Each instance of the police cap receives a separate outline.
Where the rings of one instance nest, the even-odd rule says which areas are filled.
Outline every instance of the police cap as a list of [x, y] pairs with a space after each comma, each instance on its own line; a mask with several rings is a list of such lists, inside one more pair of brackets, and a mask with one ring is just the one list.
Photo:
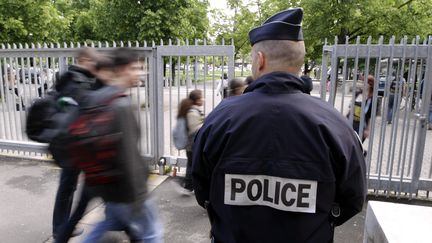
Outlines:
[[251, 45], [264, 40], [282, 40], [303, 41], [303, 35], [301, 25], [303, 14], [303, 8], [291, 8], [275, 14], [268, 19], [260, 26], [253, 29], [249, 32], [249, 37]]

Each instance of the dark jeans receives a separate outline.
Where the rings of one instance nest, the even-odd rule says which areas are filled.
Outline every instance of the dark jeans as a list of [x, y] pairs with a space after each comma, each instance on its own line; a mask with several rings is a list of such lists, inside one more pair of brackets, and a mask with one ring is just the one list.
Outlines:
[[390, 123], [391, 123], [393, 118], [394, 112], [394, 108], [395, 100], [396, 96], [394, 94], [390, 94], [389, 97], [388, 103], [387, 118], [387, 122]]
[[80, 175], [80, 170], [69, 168], [63, 168], [61, 172], [59, 185], [56, 196], [53, 215], [53, 235], [57, 235], [57, 231], [62, 224], [68, 221], [70, 215], [73, 199], [74, 193], [76, 189], [79, 173]]
[[84, 186], [83, 190], [81, 194], [80, 200], [75, 210], [71, 216], [70, 216], [69, 220], [65, 222], [60, 226], [57, 228], [57, 232], [55, 240], [55, 243], [67, 243], [73, 232], [76, 226], [83, 216], [89, 202], [92, 198], [91, 194], [90, 193], [86, 187]]
[[185, 183], [184, 187], [189, 190], [193, 190], [192, 175], [192, 151], [186, 151], [187, 159], [187, 163], [185, 179]]

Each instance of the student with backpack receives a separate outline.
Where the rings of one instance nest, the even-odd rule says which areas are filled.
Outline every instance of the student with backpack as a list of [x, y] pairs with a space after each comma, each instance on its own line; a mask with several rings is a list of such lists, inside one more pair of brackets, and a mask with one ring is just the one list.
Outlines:
[[[105, 219], [98, 223], [84, 242], [89, 243], [97, 242], [106, 231], [112, 231], [125, 230], [131, 242], [159, 243], [163, 241], [162, 229], [155, 205], [148, 194], [147, 187], [147, 182], [149, 171], [149, 167], [142, 158], [138, 148], [141, 132], [130, 99], [125, 93], [128, 88], [137, 86], [140, 82], [141, 69], [136, 52], [126, 48], [118, 48], [113, 53], [113, 63], [114, 77], [110, 85], [93, 92], [87, 99], [85, 111], [82, 112], [77, 121], [72, 124], [71, 131], [73, 139], [71, 151], [81, 151], [81, 158], [85, 155], [85, 159], [81, 159], [77, 157], [76, 161], [85, 174], [86, 185], [93, 196], [100, 197], [105, 201]], [[88, 128], [93, 129], [91, 133]]]
[[[358, 89], [355, 94], [354, 101], [354, 108], [349, 111], [346, 117], [350, 120], [351, 112], [352, 110], [353, 122], [352, 124], [353, 128], [359, 136], [361, 119], [363, 115], [363, 133], [361, 137], [363, 142], [369, 137], [370, 127], [370, 121], [372, 114], [373, 95], [375, 79], [372, 75], [368, 75], [367, 80], [367, 94], [363, 94], [363, 89]], [[363, 99], [365, 99], [364, 110], [362, 110], [362, 105]]]
[[192, 193], [193, 191], [192, 177], [191, 173], [192, 159], [192, 148], [194, 137], [202, 125], [204, 120], [204, 114], [201, 109], [204, 101], [203, 94], [201, 90], [194, 90], [189, 93], [189, 97], [182, 100], [179, 106], [177, 117], [177, 122], [176, 126], [173, 131], [174, 144], [178, 150], [185, 149], [187, 157], [187, 165], [183, 188], [185, 193]]
[[[85, 93], [92, 89], [95, 81], [94, 73], [94, 69], [98, 54], [93, 48], [84, 48], [79, 51], [77, 58], [77, 64], [69, 67], [68, 71], [62, 74], [55, 86], [57, 93], [54, 98], [61, 103], [57, 104], [61, 106], [66, 102], [69, 106], [66, 108], [72, 108], [69, 112], [73, 112], [73, 107], [69, 105], [73, 103], [79, 106]], [[74, 194], [77, 186], [80, 170], [71, 166], [64, 166], [61, 171], [59, 186], [57, 192], [54, 206], [53, 217], [53, 237], [55, 238], [61, 225], [67, 222], [70, 216]], [[50, 143], [49, 149], [58, 165], [67, 165], [69, 160], [67, 153], [66, 155], [64, 151], [64, 145], [55, 140]], [[82, 234], [83, 230], [82, 228], [78, 228], [71, 234], [74, 236]]]
[[[80, 198], [76, 208], [66, 223], [62, 224], [58, 231], [55, 239], [55, 243], [66, 243], [69, 239], [73, 233], [74, 229], [83, 216], [90, 200], [94, 197], [88, 187], [84, 183]], [[111, 83], [113, 74], [113, 61], [111, 57], [107, 56], [100, 56], [96, 64], [95, 70], [96, 82], [95, 89], [99, 89], [107, 86]], [[87, 100], [85, 97], [81, 105], [85, 110], [86, 106]], [[92, 91], [85, 96], [90, 98], [92, 95]], [[76, 157], [78, 163], [84, 158]], [[98, 91], [96, 94], [100, 95]], [[101, 94], [106, 96], [108, 94]], [[115, 96], [118, 93], [114, 93]], [[78, 117], [81, 115], [77, 115]], [[80, 153], [77, 154], [80, 155]]]

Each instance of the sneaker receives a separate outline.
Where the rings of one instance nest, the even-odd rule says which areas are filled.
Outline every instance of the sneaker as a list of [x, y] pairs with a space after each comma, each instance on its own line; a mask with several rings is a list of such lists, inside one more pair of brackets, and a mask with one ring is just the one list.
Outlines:
[[186, 188], [183, 188], [182, 193], [182, 195], [189, 196], [190, 196], [194, 195], [194, 191]]
[[[84, 230], [82, 227], [76, 226], [74, 230], [71, 234], [70, 236], [71, 238], [74, 237], [78, 236], [82, 234], [83, 234]], [[48, 243], [55, 242], [56, 236], [56, 234], [53, 234], [52, 237], [45, 242], [43, 243]]]
[[173, 180], [170, 182], [172, 187], [177, 193], [182, 195], [189, 196], [194, 194], [193, 190], [190, 190], [183, 187], [177, 182]]
[[83, 234], [84, 230], [82, 227], [79, 227], [77, 225], [71, 235], [71, 237], [75, 237], [80, 235]]

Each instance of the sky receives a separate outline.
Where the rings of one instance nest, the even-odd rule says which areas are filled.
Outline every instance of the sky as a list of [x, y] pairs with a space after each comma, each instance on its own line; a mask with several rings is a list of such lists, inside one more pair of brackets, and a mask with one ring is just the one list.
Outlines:
[[216, 8], [225, 9], [227, 8], [226, 1], [227, 0], [209, 0], [210, 4], [211, 9], [212, 8]]

